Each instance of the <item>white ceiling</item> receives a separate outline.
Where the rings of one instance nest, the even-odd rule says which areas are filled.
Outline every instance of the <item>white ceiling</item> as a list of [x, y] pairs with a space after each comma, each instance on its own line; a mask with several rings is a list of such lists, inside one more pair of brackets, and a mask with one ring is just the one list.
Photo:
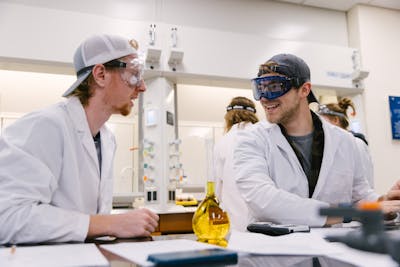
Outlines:
[[361, 4], [380, 7], [400, 10], [400, 0], [275, 0], [275, 1], [292, 3], [307, 6], [311, 6], [330, 9], [342, 11], [347, 11], [357, 4]]
[[[89, 6], [90, 13], [104, 13], [104, 9], [106, 9], [113, 5], [113, 3], [118, 3], [120, 2], [125, 4], [134, 3], [139, 4], [141, 0], [71, 0], [65, 1], [43, 0], [0, 0], [0, 2], [5, 2], [22, 4], [27, 5], [70, 10], [83, 11], [88, 12], [87, 7]], [[309, 6], [323, 8], [340, 11], [348, 11], [355, 5], [360, 4], [381, 7], [391, 9], [400, 10], [400, 0], [267, 0], [270, 1], [283, 2], [296, 4], [305, 6]], [[169, 0], [155, 0], [151, 1], [147, 0], [151, 4], [162, 3]]]

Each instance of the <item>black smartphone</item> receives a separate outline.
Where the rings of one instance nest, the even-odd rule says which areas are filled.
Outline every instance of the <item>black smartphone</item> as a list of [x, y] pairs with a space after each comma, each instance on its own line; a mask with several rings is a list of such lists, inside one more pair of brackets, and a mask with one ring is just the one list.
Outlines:
[[310, 232], [310, 227], [306, 225], [281, 224], [274, 224], [267, 222], [254, 222], [256, 223], [252, 223], [247, 226], [247, 230], [251, 232], [260, 233], [273, 236], [276, 236], [288, 234], [296, 232]]
[[150, 254], [147, 260], [153, 262], [157, 266], [192, 266], [201, 265], [205, 266], [205, 264], [209, 265], [226, 264], [237, 264], [238, 256], [236, 252], [228, 250], [216, 248], [211, 249], [206, 249], [189, 251], [175, 252], [162, 253]]

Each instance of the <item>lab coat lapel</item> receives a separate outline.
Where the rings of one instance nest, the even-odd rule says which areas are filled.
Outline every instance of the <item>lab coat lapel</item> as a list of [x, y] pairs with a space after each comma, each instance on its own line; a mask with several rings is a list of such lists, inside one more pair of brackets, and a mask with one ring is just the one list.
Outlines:
[[276, 124], [272, 126], [271, 133], [272, 142], [277, 144], [277, 145], [281, 151], [290, 162], [295, 163], [300, 172], [304, 172], [300, 163], [294, 151], [285, 137], [282, 133], [280, 127]]
[[105, 177], [103, 176], [109, 174], [113, 166], [113, 163], [115, 148], [114, 138], [107, 129], [106, 126], [103, 126], [100, 131], [101, 140], [102, 162], [101, 175], [102, 179], [105, 178], [111, 178], [109, 177]]
[[112, 197], [113, 185], [113, 163], [115, 151], [115, 141], [114, 137], [104, 124], [100, 131], [101, 140], [102, 162], [101, 173], [100, 192], [98, 202], [98, 213], [109, 213], [111, 209], [112, 205]]
[[327, 122], [321, 119], [324, 132], [324, 149], [322, 162], [317, 184], [312, 197], [317, 198], [321, 191], [325, 186], [329, 172], [332, 167], [334, 160], [335, 155], [338, 148], [338, 143], [341, 141], [337, 137], [333, 136], [329, 130], [325, 130], [329, 127], [334, 127]]
[[96, 167], [99, 177], [100, 175], [99, 165], [98, 161], [97, 152], [94, 143], [93, 138], [91, 134], [83, 107], [78, 98], [72, 97], [67, 100], [67, 108], [75, 128], [81, 140], [83, 146], [92, 162]]

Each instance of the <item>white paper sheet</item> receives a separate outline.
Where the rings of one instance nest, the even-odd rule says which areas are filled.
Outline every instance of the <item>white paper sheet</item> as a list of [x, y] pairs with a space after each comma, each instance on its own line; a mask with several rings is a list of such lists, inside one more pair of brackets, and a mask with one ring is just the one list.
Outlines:
[[372, 253], [354, 249], [350, 248], [345, 245], [341, 243], [335, 243], [334, 245], [342, 248], [342, 252], [337, 254], [333, 254], [329, 255], [329, 258], [337, 259], [341, 261], [349, 263], [354, 264], [361, 267], [398, 267], [398, 265], [389, 255], [383, 254]]
[[65, 244], [61, 245], [24, 246], [16, 247], [15, 252], [11, 254], [11, 248], [0, 248], [0, 266], [15, 267], [23, 267], [27, 266], [34, 267], [74, 266], [108, 266], [109, 264], [106, 258], [101, 253], [94, 244]]
[[295, 233], [287, 235], [277, 236], [271, 236], [255, 233], [232, 231], [227, 248], [238, 251], [257, 254], [270, 255], [326, 255], [330, 253], [336, 253], [340, 252], [336, 247], [322, 238], [321, 236], [310, 233]]
[[341, 243], [331, 243], [323, 239], [324, 236], [333, 234], [338, 235], [346, 234], [349, 230], [343, 229], [335, 229], [330, 228], [314, 230], [310, 233], [297, 233], [276, 237], [253, 233], [233, 231], [229, 240], [228, 248], [236, 251], [266, 255], [293, 255], [298, 256], [307, 255], [324, 256], [335, 259], [362, 267], [372, 267], [376, 266], [383, 267], [393, 267], [398, 266], [394, 260], [388, 255], [366, 252], [350, 248]]
[[216, 246], [211, 245], [190, 240], [177, 239], [175, 240], [169, 240], [155, 241], [141, 242], [123, 243], [113, 244], [101, 245], [101, 247], [113, 253], [129, 260], [143, 266], [152, 266], [153, 264], [147, 261], [148, 254], [169, 252], [188, 251], [199, 249], [215, 248]]

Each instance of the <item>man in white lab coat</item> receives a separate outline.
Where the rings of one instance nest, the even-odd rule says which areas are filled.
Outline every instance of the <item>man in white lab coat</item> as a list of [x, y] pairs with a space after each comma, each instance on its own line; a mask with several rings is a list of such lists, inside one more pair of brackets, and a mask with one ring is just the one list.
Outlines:
[[26, 115], [4, 130], [0, 143], [0, 244], [79, 241], [105, 235], [121, 237], [149, 236], [158, 224], [158, 216], [147, 209], [139, 209], [124, 214], [110, 215], [112, 204], [112, 186], [113, 162], [115, 150], [115, 140], [113, 135], [104, 124], [112, 114], [128, 115], [133, 107], [133, 102], [141, 92], [145, 92], [145, 85], [141, 76], [142, 67], [136, 50], [137, 44], [122, 37], [110, 35], [96, 35], [85, 40], [77, 49], [74, 58], [74, 64], [78, 80], [63, 94], [68, 100]]
[[256, 124], [247, 131], [238, 132], [238, 141], [234, 154], [234, 169], [236, 173], [236, 184], [251, 213], [251, 221], [266, 221], [278, 223], [306, 224], [312, 226], [320, 226], [338, 223], [342, 219], [319, 216], [319, 208], [342, 203], [356, 203], [361, 200], [381, 201], [382, 208], [387, 217], [393, 218], [400, 209], [400, 180], [396, 183], [386, 195], [380, 196], [374, 193], [363, 173], [354, 138], [351, 134], [326, 122], [309, 109], [308, 102], [316, 99], [311, 91], [310, 70], [306, 63], [298, 57], [290, 54], [278, 54], [259, 67], [258, 77], [252, 80], [254, 98], [260, 101], [265, 110], [267, 119], [271, 124], [264, 122]]

